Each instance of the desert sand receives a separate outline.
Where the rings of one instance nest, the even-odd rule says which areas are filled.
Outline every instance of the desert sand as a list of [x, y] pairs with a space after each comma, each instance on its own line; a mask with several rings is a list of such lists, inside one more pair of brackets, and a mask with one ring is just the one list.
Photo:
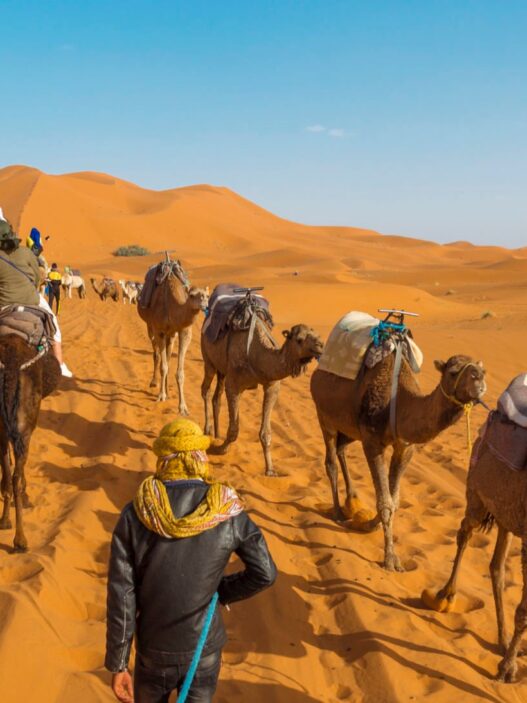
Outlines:
[[[229, 634], [217, 702], [274, 703], [451, 701], [527, 702], [527, 668], [520, 660], [519, 685], [493, 682], [498, 663], [496, 626], [488, 567], [495, 535], [476, 534], [465, 557], [456, 612], [441, 615], [423, 609], [418, 598], [423, 588], [442, 586], [451, 568], [458, 525], [463, 514], [467, 456], [465, 426], [461, 422], [418, 451], [402, 481], [401, 508], [395, 520], [396, 545], [407, 572], [388, 574], [379, 566], [383, 553], [382, 532], [365, 535], [348, 531], [331, 520], [331, 493], [323, 465], [323, 444], [309, 392], [309, 375], [284, 382], [273, 420], [273, 455], [279, 478], [265, 478], [258, 432], [261, 392], [246, 393], [241, 400], [241, 437], [226, 457], [211, 457], [219, 478], [233, 483], [264, 532], [281, 573], [274, 588], [224, 614]], [[483, 360], [488, 372], [487, 402], [492, 405], [510, 379], [525, 368], [525, 324], [527, 320], [527, 251], [460, 243], [442, 245], [345, 227], [309, 227], [280, 219], [224, 188], [196, 186], [154, 193], [108, 175], [90, 173], [50, 176], [30, 168], [16, 166], [0, 170], [0, 203], [24, 239], [32, 225], [51, 235], [45, 252], [49, 261], [81, 268], [85, 277], [104, 274], [139, 280], [166, 248], [181, 258], [194, 284], [211, 286], [231, 279], [246, 285], [264, 285], [276, 323], [275, 333], [300, 321], [311, 325], [325, 337], [340, 316], [353, 308], [375, 314], [378, 307], [401, 307], [421, 314], [410, 326], [425, 356], [420, 382], [426, 392], [438, 382], [432, 360], [463, 352]], [[85, 703], [113, 701], [107, 672], [103, 669], [106, 572], [111, 532], [120, 511], [154, 463], [150, 447], [161, 426], [176, 415], [175, 358], [171, 366], [172, 398], [158, 405], [150, 381], [151, 355], [145, 328], [134, 306], [99, 301], [90, 288], [86, 300], [65, 300], [61, 311], [65, 356], [76, 377], [43, 402], [38, 429], [34, 433], [27, 470], [30, 496], [36, 506], [25, 514], [30, 551], [21, 555], [9, 554], [13, 531], [0, 532], [0, 700], [4, 703]], [[202, 372], [197, 324], [185, 368], [187, 401], [193, 420], [204, 422], [200, 388]], [[515, 539], [507, 568], [506, 603], [510, 626], [521, 588], [519, 541]], [[360, 446], [350, 446], [350, 465], [363, 499], [373, 508], [373, 488]], [[116, 247], [136, 242], [155, 252], [146, 257], [116, 258], [110, 254]], [[487, 412], [478, 407], [471, 417], [474, 432], [483, 422]]]

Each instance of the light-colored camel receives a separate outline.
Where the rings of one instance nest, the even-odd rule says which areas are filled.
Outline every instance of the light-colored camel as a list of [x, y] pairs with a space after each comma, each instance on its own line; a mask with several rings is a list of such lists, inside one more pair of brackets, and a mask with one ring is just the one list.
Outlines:
[[205, 434], [211, 434], [211, 385], [215, 375], [217, 379], [216, 387], [212, 401], [214, 424], [214, 437], [220, 437], [219, 421], [222, 393], [226, 392], [229, 414], [229, 427], [223, 444], [219, 447], [211, 449], [211, 453], [225, 453], [230, 445], [237, 439], [239, 430], [239, 400], [243, 391], [263, 385], [264, 395], [260, 439], [264, 454], [266, 475], [275, 475], [271, 454], [271, 414], [279, 394], [280, 380], [290, 377], [296, 377], [303, 373], [310, 361], [319, 357], [323, 349], [323, 342], [313, 329], [301, 323], [283, 332], [286, 341], [280, 349], [271, 339], [270, 331], [260, 319], [255, 328], [253, 338], [248, 351], [248, 330], [230, 331], [213, 344], [202, 331], [201, 344], [204, 366], [204, 378], [201, 390], [205, 408]]
[[98, 295], [101, 301], [105, 301], [109, 297], [115, 302], [119, 302], [119, 290], [114, 280], [103, 278], [100, 282], [93, 278], [89, 278], [94, 290]]
[[135, 304], [137, 302], [138, 294], [138, 289], [135, 283], [129, 281], [119, 280], [119, 285], [121, 286], [123, 303]]
[[[58, 386], [61, 376], [60, 366], [54, 355], [49, 351], [41, 357], [36, 357], [38, 351], [16, 335], [8, 335], [0, 337], [0, 462], [2, 471], [1, 490], [4, 503], [0, 523], [0, 529], [11, 529], [10, 508], [14, 496], [16, 516], [16, 528], [14, 540], [14, 551], [27, 551], [27, 542], [23, 527], [23, 508], [31, 507], [26, 488], [26, 481], [24, 470], [28, 455], [31, 437], [37, 423], [42, 398], [47, 396]], [[11, 470], [11, 448], [14, 458], [14, 471]]]
[[[404, 357], [400, 373], [397, 395], [396, 436], [392, 433], [389, 420], [389, 412], [394, 359], [393, 353], [369, 370], [365, 368], [354, 381], [319, 369], [315, 370], [311, 380], [311, 390], [326, 448], [325, 468], [331, 484], [336, 520], [342, 520], [344, 516], [340, 506], [338, 492], [338, 459], [343, 475], [346, 488], [346, 506], [358, 528], [367, 531], [374, 529], [381, 521], [384, 532], [384, 567], [389, 570], [404, 571], [393, 547], [393, 518], [399, 504], [400, 479], [413, 454], [413, 445], [427, 443], [462, 417], [464, 405], [478, 402], [486, 390], [483, 365], [464, 355], [453, 356], [446, 362], [436, 361], [435, 365], [441, 375], [440, 384], [428, 395], [422, 395], [415, 375]], [[345, 458], [345, 448], [349, 443], [357, 440], [361, 442], [371, 473], [376, 493], [377, 515], [370, 520], [364, 520], [366, 514], [352, 485]], [[388, 471], [385, 457], [388, 446], [394, 447]]]
[[86, 297], [86, 292], [84, 279], [81, 276], [72, 274], [68, 271], [65, 271], [62, 276], [62, 288], [67, 297], [70, 299], [72, 298], [72, 290], [77, 290], [79, 298], [82, 299]]
[[178, 336], [178, 363], [176, 376], [179, 395], [179, 414], [189, 415], [184, 395], [184, 365], [186, 353], [192, 338], [192, 325], [199, 312], [207, 309], [209, 288], [204, 289], [191, 286], [187, 289], [176, 275], [176, 262], [167, 261], [162, 265], [169, 266], [170, 270], [159, 285], [154, 289], [149, 306], [145, 308], [138, 304], [138, 314], [146, 322], [148, 335], [153, 347], [153, 374], [150, 386], [155, 388], [160, 371], [160, 389], [157, 401], [165, 401], [168, 396], [168, 379], [169, 363], [176, 335]]
[[[503, 657], [498, 669], [498, 679], [507, 682], [514, 681], [517, 671], [516, 659], [522, 638], [527, 626], [527, 471], [515, 471], [500, 461], [484, 443], [479, 450], [476, 445], [467, 480], [467, 503], [464, 517], [457, 535], [457, 550], [451, 575], [445, 586], [435, 595], [428, 589], [423, 592], [422, 599], [427, 606], [441, 612], [451, 610], [455, 601], [457, 577], [462, 557], [474, 529], [490, 530], [495, 520], [498, 526], [496, 545], [490, 565], [490, 571], [497, 618], [499, 649]], [[521, 556], [523, 585], [523, 592], [515, 614], [515, 628], [513, 636], [509, 641], [504, 615], [503, 600], [505, 565], [512, 534], [522, 538]]]

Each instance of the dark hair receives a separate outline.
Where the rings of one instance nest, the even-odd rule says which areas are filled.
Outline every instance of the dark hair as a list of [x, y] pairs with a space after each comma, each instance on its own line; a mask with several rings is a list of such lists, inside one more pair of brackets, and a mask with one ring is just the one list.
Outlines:
[[57, 267], [57, 264], [56, 263], [52, 263], [52, 264], [51, 268], [54, 269], [58, 268]]

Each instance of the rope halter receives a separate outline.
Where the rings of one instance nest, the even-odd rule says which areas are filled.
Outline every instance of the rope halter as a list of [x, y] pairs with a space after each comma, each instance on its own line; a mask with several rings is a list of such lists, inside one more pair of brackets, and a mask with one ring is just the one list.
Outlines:
[[467, 441], [467, 446], [468, 458], [470, 459], [472, 448], [472, 437], [471, 430], [470, 415], [476, 401], [474, 400], [464, 403], [457, 398], [455, 394], [457, 389], [458, 384], [463, 373], [467, 368], [472, 367], [476, 368], [478, 366], [473, 362], [468, 362], [461, 369], [458, 374], [454, 384], [453, 393], [449, 394], [445, 391], [441, 381], [439, 387], [444, 396], [451, 402], [463, 410], [466, 419]]

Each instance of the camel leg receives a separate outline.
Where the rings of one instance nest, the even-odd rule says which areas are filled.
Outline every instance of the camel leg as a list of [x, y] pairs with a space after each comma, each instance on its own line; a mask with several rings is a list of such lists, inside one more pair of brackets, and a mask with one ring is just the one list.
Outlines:
[[204, 376], [201, 387], [201, 395], [204, 402], [204, 411], [205, 417], [204, 434], [208, 435], [212, 435], [211, 412], [211, 390], [212, 382], [216, 373], [215, 369], [206, 358], [203, 354], [204, 366]]
[[147, 330], [148, 336], [152, 345], [153, 355], [153, 373], [152, 378], [150, 383], [150, 387], [155, 387], [157, 384], [157, 379], [159, 374], [160, 358], [160, 353], [159, 349], [156, 344], [155, 336], [150, 326], [147, 326]]
[[393, 520], [395, 510], [390, 491], [388, 472], [385, 461], [385, 449], [373, 440], [363, 442], [363, 447], [372, 477], [376, 493], [378, 517], [374, 518], [368, 528], [375, 526], [380, 518], [384, 533], [384, 568], [389, 571], [400, 571], [404, 570], [397, 555], [395, 554], [393, 540]]
[[192, 327], [186, 327], [181, 330], [178, 335], [179, 342], [178, 347], [177, 381], [179, 396], [179, 414], [186, 416], [189, 414], [185, 400], [184, 393], [184, 371], [185, 357], [192, 338]]
[[509, 683], [514, 682], [517, 670], [517, 665], [516, 660], [522, 637], [527, 627], [527, 537], [522, 538], [522, 548], [521, 552], [522, 562], [523, 588], [521, 600], [516, 610], [515, 617], [515, 628], [513, 636], [507, 651], [499, 665], [497, 679]]
[[24, 533], [23, 522], [23, 504], [24, 468], [27, 457], [27, 448], [24, 448], [23, 453], [19, 456], [15, 458], [15, 467], [13, 475], [13, 488], [15, 507], [16, 526], [15, 528], [14, 549], [15, 552], [23, 552], [27, 551], [27, 541]]
[[227, 381], [225, 385], [229, 415], [229, 424], [226, 438], [222, 445], [218, 447], [214, 447], [209, 450], [212, 453], [221, 454], [225, 454], [232, 443], [236, 441], [239, 433], [239, 404], [240, 394], [237, 388], [234, 387]]
[[271, 441], [272, 437], [271, 428], [271, 414], [278, 398], [280, 386], [278, 381], [273, 383], [264, 385], [264, 395], [261, 426], [259, 437], [263, 449], [266, 468], [265, 473], [266, 476], [277, 476], [273, 468], [271, 453]]
[[344, 480], [346, 492], [346, 501], [350, 502], [352, 498], [356, 495], [354, 491], [348, 469], [345, 452], [347, 447], [353, 440], [339, 432], [337, 436], [337, 443], [336, 450], [338, 459]]
[[2, 516], [0, 519], [0, 529], [10, 529], [12, 525], [10, 518], [10, 508], [13, 492], [11, 468], [10, 461], [9, 446], [7, 442], [2, 442], [0, 449], [0, 460], [2, 472], [1, 483], [1, 489], [2, 497], [4, 502]]
[[332, 433], [323, 427], [321, 422], [321, 427], [326, 449], [325, 464], [326, 472], [330, 482], [334, 508], [334, 520], [341, 521], [345, 520], [345, 516], [340, 505], [338, 491], [338, 476], [337, 453], [337, 433]]
[[220, 438], [220, 417], [222, 397], [225, 387], [225, 376], [218, 372], [216, 376], [217, 378], [216, 386], [213, 398], [213, 407], [214, 429], [214, 434], [215, 438]]
[[166, 378], [168, 374], [168, 369], [167, 350], [163, 333], [156, 336], [156, 344], [158, 347], [158, 353], [160, 353], [160, 389], [157, 401], [165, 401], [167, 397], [166, 394], [166, 387], [167, 383]]
[[504, 614], [503, 600], [503, 596], [505, 569], [505, 564], [511, 540], [512, 534], [500, 525], [498, 527], [498, 534], [494, 553], [490, 565], [490, 573], [491, 577], [496, 611], [500, 652], [505, 656], [509, 641]]
[[400, 480], [413, 455], [413, 446], [409, 446], [405, 444], [395, 444], [393, 450], [393, 454], [390, 462], [389, 475], [389, 484], [390, 490], [395, 512], [399, 506], [399, 500]]
[[442, 589], [437, 593], [437, 598], [442, 600], [445, 599], [449, 602], [453, 602], [457, 589], [457, 580], [462, 558], [464, 554], [467, 545], [472, 535], [473, 530], [479, 526], [482, 522], [472, 517], [466, 515], [462, 521], [456, 537], [457, 543], [457, 549], [450, 578]]
[[171, 337], [165, 337], [165, 342], [167, 362], [167, 373], [165, 379], [165, 390], [166, 398], [168, 398], [169, 392], [169, 367], [175, 341], [175, 335]]

